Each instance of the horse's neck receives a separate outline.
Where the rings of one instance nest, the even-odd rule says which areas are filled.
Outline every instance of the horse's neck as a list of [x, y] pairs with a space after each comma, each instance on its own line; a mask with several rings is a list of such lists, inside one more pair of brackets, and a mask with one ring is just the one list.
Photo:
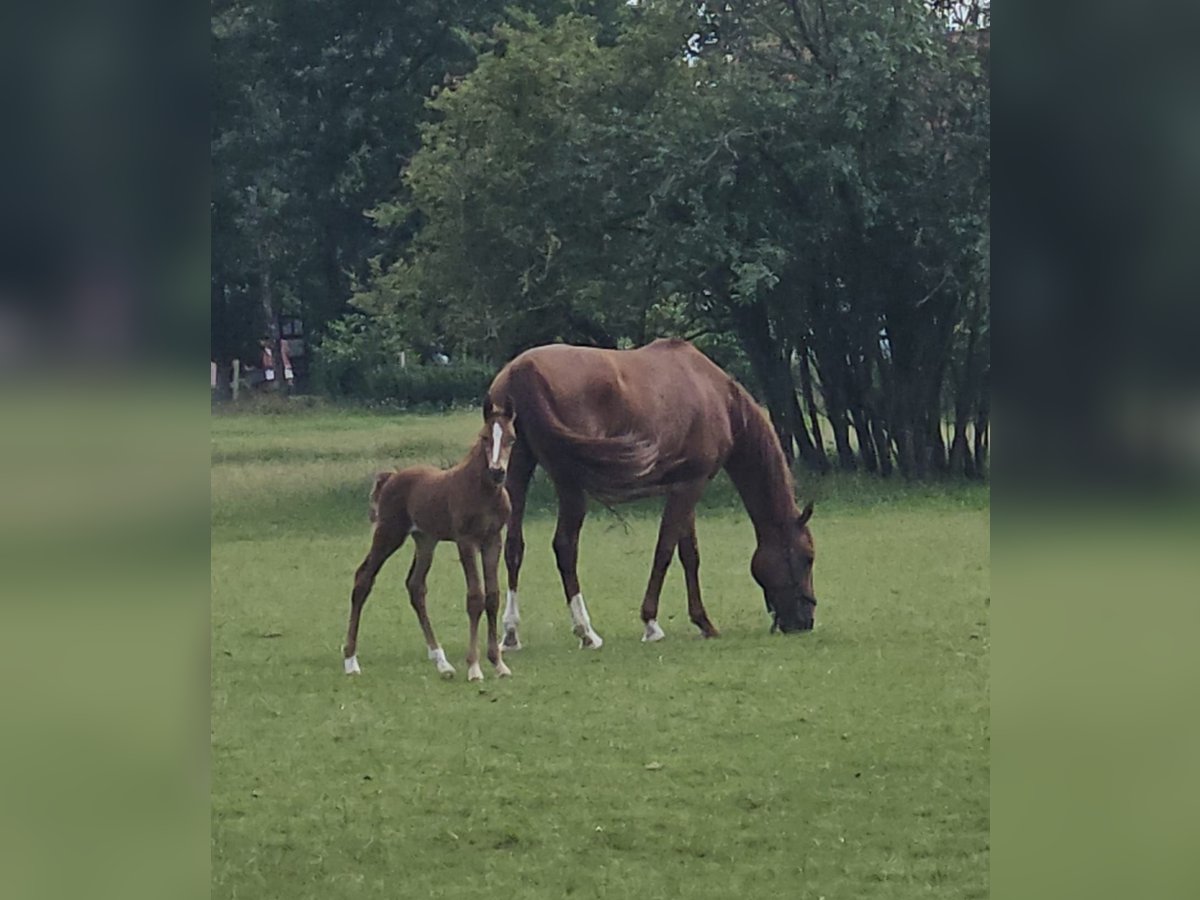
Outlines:
[[734, 444], [725, 467], [758, 533], [779, 528], [797, 515], [791, 475], [774, 431], [749, 397], [739, 393], [734, 416]]
[[459, 479], [472, 491], [477, 493], [494, 494], [497, 490], [497, 486], [489, 478], [486, 450], [482, 445], [477, 442], [472, 449], [454, 469], [455, 476]]

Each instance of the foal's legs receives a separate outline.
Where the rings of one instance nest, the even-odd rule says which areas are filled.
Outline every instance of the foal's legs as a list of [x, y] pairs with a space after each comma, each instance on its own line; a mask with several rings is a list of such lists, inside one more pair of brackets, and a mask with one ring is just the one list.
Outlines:
[[553, 547], [573, 623], [573, 632], [581, 641], [581, 648], [599, 649], [603, 643], [602, 638], [593, 630], [580, 588], [577, 574], [578, 540], [587, 509], [586, 495], [579, 487], [556, 484], [558, 496], [558, 520], [553, 542]]
[[410, 597], [410, 602], [418, 618], [427, 646], [428, 658], [434, 662], [440, 674], [446, 678], [452, 678], [456, 671], [448, 661], [435, 636], [427, 615], [426, 604], [426, 578], [434, 557], [437, 541], [418, 532], [414, 534], [415, 551], [413, 561], [406, 582]]
[[524, 552], [523, 525], [527, 490], [537, 461], [525, 440], [518, 439], [512, 450], [506, 478], [506, 487], [511, 504], [511, 510], [504, 547], [504, 553], [508, 579], [508, 588], [503, 619], [504, 633], [503, 645], [506, 650], [520, 650], [521, 646], [518, 630], [520, 620], [518, 604], [518, 580]]
[[483, 676], [479, 663], [478, 644], [478, 625], [485, 606], [484, 590], [480, 580], [476, 558], [477, 550], [476, 545], [468, 541], [460, 541], [458, 545], [460, 559], [467, 582], [467, 609], [469, 620], [469, 633], [467, 658], [468, 670], [468, 681], [482, 680]]
[[377, 574], [388, 558], [403, 544], [408, 532], [408, 521], [400, 522], [381, 522], [376, 525], [373, 535], [371, 547], [365, 559], [356, 571], [351, 600], [351, 608], [347, 635], [344, 647], [344, 667], [346, 674], [359, 674], [361, 670], [356, 657], [356, 643], [362, 609], [371, 591]]
[[716, 631], [707, 620], [699, 600], [698, 566], [699, 560], [694, 529], [694, 509], [704, 486], [704, 481], [681, 486], [667, 496], [653, 559], [650, 577], [641, 609], [641, 617], [645, 625], [643, 641], [658, 641], [665, 636], [657, 621], [658, 604], [665, 575], [677, 547], [684, 565], [689, 595], [689, 613], [693, 613], [693, 597], [699, 607], [701, 620], [693, 619], [707, 638], [716, 636]]
[[484, 598], [488, 632], [488, 659], [494, 666], [498, 677], [510, 676], [511, 672], [503, 661], [497, 635], [497, 621], [499, 605], [499, 587], [498, 568], [501, 551], [501, 541], [498, 533], [482, 545], [483, 576], [485, 593]]

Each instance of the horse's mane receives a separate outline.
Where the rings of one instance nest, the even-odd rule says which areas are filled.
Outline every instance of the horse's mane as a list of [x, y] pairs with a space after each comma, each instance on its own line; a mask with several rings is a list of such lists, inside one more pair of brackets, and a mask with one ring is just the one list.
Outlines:
[[746, 390], [731, 379], [732, 395], [731, 421], [733, 426], [734, 448], [727, 462], [727, 469], [749, 511], [754, 515], [756, 508], [778, 523], [792, 518], [796, 514], [793, 478], [776, 433], [762, 409]]
[[532, 366], [519, 364], [509, 369], [507, 390], [520, 412], [517, 421], [517, 430], [543, 451], [542, 458], [554, 460], [556, 465], [567, 470], [585, 491], [603, 502], [621, 502], [658, 493], [662, 489], [655, 472], [660, 462], [657, 450], [651, 443], [631, 433], [606, 436], [596, 436], [580, 433], [564, 423], [554, 406], [550, 387], [543, 375]]

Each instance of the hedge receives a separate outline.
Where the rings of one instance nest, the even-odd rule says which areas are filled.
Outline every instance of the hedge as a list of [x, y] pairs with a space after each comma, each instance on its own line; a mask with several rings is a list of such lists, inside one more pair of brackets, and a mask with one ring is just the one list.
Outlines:
[[498, 368], [477, 362], [460, 362], [447, 365], [414, 365], [401, 368], [400, 364], [368, 367], [353, 363], [344, 363], [335, 366], [325, 362], [314, 366], [313, 383], [315, 390], [333, 397], [368, 400], [406, 408], [419, 407], [447, 408], [452, 406], [477, 405], [481, 402]]

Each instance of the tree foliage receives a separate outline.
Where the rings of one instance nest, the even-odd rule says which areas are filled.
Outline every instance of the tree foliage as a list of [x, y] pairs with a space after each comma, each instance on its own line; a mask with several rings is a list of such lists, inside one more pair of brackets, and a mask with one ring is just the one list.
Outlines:
[[301, 313], [310, 333], [330, 335], [327, 354], [347, 384], [369, 372], [377, 381], [398, 349], [501, 363], [523, 348], [556, 340], [633, 347], [662, 334], [692, 338], [764, 400], [787, 454], [820, 471], [835, 466], [920, 477], [940, 472], [984, 473], [989, 429], [989, 4], [915, 0], [752, 0], [719, 4], [656, 0], [532, 0], [512, 6], [493, 0], [428, 0], [394, 5], [268, 0], [223, 0], [214, 9], [213, 342], [218, 359], [239, 354], [283, 313]]
[[[375, 213], [383, 225], [418, 212], [425, 224], [397, 262], [377, 266], [356, 301], [376, 315], [398, 317], [424, 339], [500, 360], [529, 345], [564, 339], [608, 346], [636, 344], [659, 334], [706, 335], [716, 349], [745, 360], [786, 448], [818, 470], [837, 465], [920, 476], [950, 469], [977, 475], [986, 456], [988, 344], [988, 95], [985, 45], [976, 29], [950, 31], [940, 11], [923, 2], [861, 2], [836, 6], [796, 2], [728, 4], [719, 14], [687, 4], [646, 4], [630, 9], [612, 41], [596, 20], [568, 14], [546, 28], [528, 20], [500, 28], [497, 44], [468, 78], [439, 96], [406, 176], [409, 202], [382, 204]], [[826, 458], [826, 437], [835, 446], [835, 460]]]
[[[365, 212], [385, 200], [403, 204], [407, 192], [400, 176], [419, 146], [419, 126], [430, 115], [424, 104], [432, 91], [472, 70], [478, 53], [474, 35], [487, 32], [504, 14], [504, 0], [421, 0], [389, 4], [345, 0], [217, 0], [212, 15], [214, 72], [212, 148], [214, 179], [212, 189], [212, 342], [215, 359], [250, 354], [257, 338], [273, 329], [280, 314], [302, 315], [309, 330], [320, 336], [327, 322], [344, 312], [355, 280], [368, 277], [371, 257], [394, 258], [420, 224], [415, 217], [394, 219], [387, 230], [378, 229]], [[529, 0], [524, 6], [549, 19], [568, 4], [549, 0]]]

